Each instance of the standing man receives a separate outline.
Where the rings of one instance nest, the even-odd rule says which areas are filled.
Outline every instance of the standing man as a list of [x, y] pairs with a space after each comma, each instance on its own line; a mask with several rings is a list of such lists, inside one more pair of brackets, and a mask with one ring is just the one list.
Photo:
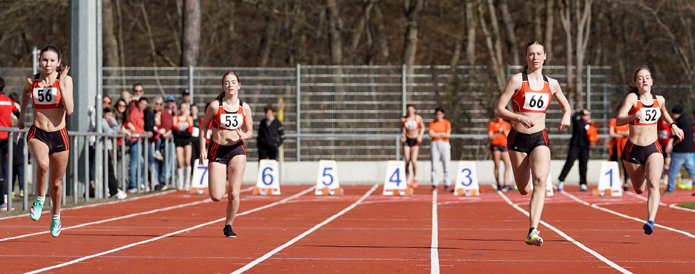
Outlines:
[[[5, 203], [4, 195], [12, 191], [7, 189], [7, 180], [8, 182], [6, 166], [7, 151], [9, 136], [8, 132], [0, 131], [0, 166], [2, 166], [0, 177], [1, 190], [0, 195], [0, 211], [7, 211], [8, 209]], [[12, 113], [18, 117], [19, 117], [19, 111], [12, 100], [4, 94], [5, 83], [4, 79], [0, 76], [0, 127], [11, 127]], [[11, 195], [8, 195], [7, 199], [11, 199]]]
[[266, 159], [270, 159], [277, 160], [278, 156], [278, 147], [284, 142], [284, 128], [280, 121], [275, 118], [275, 110], [272, 105], [268, 104], [264, 109], [265, 113], [265, 118], [260, 122], [258, 131], [257, 142], [259, 156], [259, 160]]
[[449, 170], [451, 156], [449, 138], [451, 134], [451, 125], [448, 120], [444, 119], [445, 113], [443, 108], [437, 107], [435, 110], [435, 120], [429, 123], [429, 134], [432, 138], [430, 149], [431, 154], [432, 184], [432, 191], [436, 190], [439, 183], [438, 176], [437, 161], [442, 161], [443, 175], [442, 181], [444, 185], [445, 192], [449, 192], [450, 179]]
[[[172, 135], [173, 119], [177, 114], [177, 108], [175, 98], [172, 96], [168, 96], [166, 99], [166, 103], [161, 113], [161, 125], [159, 131], [161, 135], [162, 140]], [[166, 176], [165, 172], [167, 169], [167, 165], [170, 172], [173, 168], [173, 164], [176, 157], [175, 152], [175, 147], [173, 141], [169, 146], [169, 151], [164, 151], [164, 159], [163, 164], [164, 166], [160, 167], [160, 181], [166, 180]]]
[[[588, 160], [591, 143], [587, 132], [592, 131], [593, 124], [590, 120], [590, 116], [591, 112], [587, 109], [583, 109], [572, 115], [572, 135], [566, 162], [558, 179], [559, 181], [557, 188], [559, 192], [564, 190], [564, 181], [572, 167], [575, 160], [579, 159], [580, 191], [588, 191], [586, 177]], [[593, 131], [595, 135], [595, 128], [593, 128]]]
[[[690, 174], [691, 179], [695, 179], [695, 168], [693, 165], [694, 146], [693, 141], [693, 127], [692, 122], [687, 115], [682, 115], [683, 109], [680, 105], [676, 105], [672, 110], [672, 116], [676, 125], [683, 130], [683, 134], [684, 138], [680, 141], [676, 140], [673, 141], [673, 147], [671, 153], [671, 161], [669, 169], [668, 185], [665, 191], [660, 195], [665, 196], [671, 196], [674, 192], [678, 173], [679, 173], [682, 166], [685, 165], [685, 169]], [[668, 146], [666, 150], [670, 149]]]
[[[137, 153], [137, 145], [142, 141], [137, 138], [132, 138], [128, 144], [131, 157], [130, 160], [130, 182], [128, 188], [128, 193], [133, 193], [137, 192], [138, 183], [140, 183], [143, 190], [147, 189], [144, 184], [144, 172], [142, 172], [140, 178], [137, 178], [137, 169], [139, 161], [144, 169], [144, 158], [142, 158], [142, 154]], [[144, 110], [147, 104], [147, 98], [140, 98], [137, 103], [136, 106], [129, 109], [128, 114], [130, 119], [130, 123], [134, 126], [135, 130], [130, 133], [133, 134], [144, 134]]]

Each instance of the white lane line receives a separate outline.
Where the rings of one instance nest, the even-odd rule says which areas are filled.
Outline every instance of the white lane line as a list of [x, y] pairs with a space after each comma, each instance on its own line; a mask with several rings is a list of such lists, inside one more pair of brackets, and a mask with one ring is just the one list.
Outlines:
[[[648, 201], [648, 198], [642, 196], [631, 192], [623, 192], [626, 193], [628, 195], [635, 197], [644, 201]], [[659, 205], [664, 206], [668, 206], [668, 205], [662, 202], [660, 202]]]
[[241, 273], [250, 269], [256, 265], [269, 258], [275, 254], [298, 241], [308, 235], [312, 233], [316, 230], [332, 221], [347, 212], [354, 208], [358, 205], [362, 203], [380, 184], [376, 184], [357, 201], [348, 207], [344, 209], [338, 213], [332, 216], [308, 230], [291, 240], [269, 252], [264, 255], [241, 268], [231, 273], [234, 274]]
[[668, 205], [668, 207], [675, 209], [686, 211], [693, 212], [695, 212], [695, 210], [692, 209], [679, 206], [677, 205], [679, 204], [670, 204], [672, 205]]
[[[66, 230], [71, 229], [83, 227], [91, 225], [104, 223], [118, 220], [130, 218], [138, 216], [145, 215], [185, 207], [200, 204], [202, 203], [213, 202], [209, 199], [205, 199], [205, 200], [174, 206], [152, 210], [148, 211], [121, 216], [103, 220], [80, 224], [78, 225], [67, 227], [62, 228], [62, 230]], [[42, 231], [44, 232], [39, 232], [21, 235], [16, 236], [7, 238], [0, 239], [0, 242], [12, 240], [22, 238], [49, 233], [51, 231]], [[249, 191], [245, 189], [241, 192]]]
[[[625, 218], [637, 221], [644, 224], [645, 220], [626, 215], [612, 210], [601, 207], [597, 205], [586, 202], [578, 198], [573, 195], [566, 192], [561, 192], [562, 194], [567, 196], [573, 199], [578, 202], [596, 209], [616, 215]], [[695, 235], [684, 231], [658, 224], [655, 224], [655, 226], [675, 232], [685, 235], [691, 238], [695, 238]]]
[[[85, 208], [100, 206], [104, 205], [108, 205], [126, 202], [147, 198], [159, 196], [172, 193], [176, 193], [176, 189], [170, 189], [172, 190], [167, 190], [160, 193], [155, 194], [136, 197], [133, 198], [120, 200], [101, 203], [98, 203], [80, 206], [68, 208], [61, 209], [61, 212], [66, 211]], [[4, 217], [0, 217], [0, 220], [29, 216], [28, 212], [27, 214], [24, 214]], [[255, 187], [248, 187], [250, 188], [243, 189], [239, 192], [245, 192], [250, 191]], [[42, 214], [50, 213], [50, 210], [43, 210]]]
[[431, 274], [439, 274], [440, 272], [439, 258], [438, 249], [438, 225], [437, 202], [437, 189], [433, 190], [432, 213], [432, 228], [431, 253], [430, 257], [431, 265]]
[[[225, 220], [225, 218], [221, 218], [216, 220], [201, 224], [191, 227], [170, 233], [150, 239], [142, 241], [106, 251], [99, 253], [79, 258], [71, 261], [56, 265], [28, 272], [26, 274], [31, 274], [45, 272], [49, 270], [63, 267], [71, 265], [82, 261], [112, 253], [132, 247], [144, 244], [162, 239], [199, 228]], [[313, 190], [315, 186], [314, 186], [301, 192], [284, 199], [280, 201], [256, 208], [238, 214], [235, 216], [241, 216], [245, 215], [268, 208], [284, 203], [295, 198], [303, 195]]]
[[[589, 248], [577, 241], [567, 235], [558, 229], [544, 221], [540, 221], [540, 223], [549, 228], [570, 242], [607, 264], [613, 268], [621, 272], [626, 274], [631, 272], [627, 270], [593, 250]], [[511, 202], [500, 190], [496, 192], [510, 205], [514, 207], [514, 208], [528, 216], [529, 216], [529, 213], [520, 207]], [[565, 193], [564, 191], [560, 193]]]

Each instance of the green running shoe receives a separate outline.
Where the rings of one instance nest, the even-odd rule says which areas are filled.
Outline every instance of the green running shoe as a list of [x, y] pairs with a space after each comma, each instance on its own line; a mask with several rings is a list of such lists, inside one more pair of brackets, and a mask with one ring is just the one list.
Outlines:
[[61, 222], [59, 218], [52, 218], [52, 220], [50, 228], [51, 235], [54, 237], [58, 237], [60, 234], [62, 227], [62, 226]]
[[39, 201], [37, 198], [30, 209], [30, 215], [31, 219], [35, 221], [39, 220], [40, 217], [42, 212], [44, 201]]
[[539, 236], [540, 231], [536, 229], [534, 229], [531, 233], [530, 232], [525, 240], [525, 243], [528, 245], [534, 245], [539, 247], [542, 246], [543, 242], [543, 239], [540, 237]]

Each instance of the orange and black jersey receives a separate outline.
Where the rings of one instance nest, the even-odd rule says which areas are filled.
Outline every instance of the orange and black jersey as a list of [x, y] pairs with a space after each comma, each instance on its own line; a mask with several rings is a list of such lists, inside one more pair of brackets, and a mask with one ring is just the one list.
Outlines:
[[63, 107], [62, 100], [62, 96], [60, 90], [59, 83], [60, 75], [59, 73], [56, 79], [51, 86], [46, 87], [42, 87], [39, 85], [40, 79], [40, 73], [37, 73], [33, 81], [31, 97], [32, 97], [33, 109], [50, 109], [61, 108]]
[[225, 110], [223, 106], [222, 99], [218, 99], [219, 105], [218, 110], [213, 119], [212, 123], [215, 128], [222, 130], [235, 130], [240, 129], [245, 122], [245, 116], [243, 108], [243, 103], [241, 99], [239, 99], [239, 105], [236, 111], [229, 112]]
[[514, 112], [544, 113], [545, 113], [552, 99], [552, 92], [549, 83], [547, 76], [543, 75], [544, 83], [542, 90], [536, 91], [531, 89], [528, 80], [528, 76], [526, 72], [522, 72], [522, 78], [523, 80], [522, 85], [517, 94], [512, 97]]
[[656, 95], [652, 94], [653, 102], [651, 105], [646, 105], [639, 99], [639, 95], [635, 106], [629, 111], [628, 115], [634, 115], [638, 111], [642, 112], [641, 118], [632, 122], [633, 125], [656, 125], [658, 120], [661, 116], [661, 112], [660, 105], [657, 99]]

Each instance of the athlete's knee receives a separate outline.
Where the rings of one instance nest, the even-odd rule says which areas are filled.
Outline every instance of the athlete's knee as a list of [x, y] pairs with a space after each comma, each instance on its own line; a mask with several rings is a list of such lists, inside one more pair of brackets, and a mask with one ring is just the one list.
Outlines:
[[49, 161], [47, 160], [36, 160], [37, 165], [37, 169], [44, 171], [48, 170], [49, 166]]
[[211, 191], [210, 193], [210, 197], [213, 202], [217, 202], [221, 201], [221, 200], [223, 196], [224, 195], [219, 195], [213, 194]]
[[521, 195], [528, 195], [528, 193], [525, 189], [519, 188], [518, 191]]
[[230, 192], [228, 194], [228, 199], [231, 201], [239, 199], [239, 194], [240, 194], [238, 190], [230, 190]]

